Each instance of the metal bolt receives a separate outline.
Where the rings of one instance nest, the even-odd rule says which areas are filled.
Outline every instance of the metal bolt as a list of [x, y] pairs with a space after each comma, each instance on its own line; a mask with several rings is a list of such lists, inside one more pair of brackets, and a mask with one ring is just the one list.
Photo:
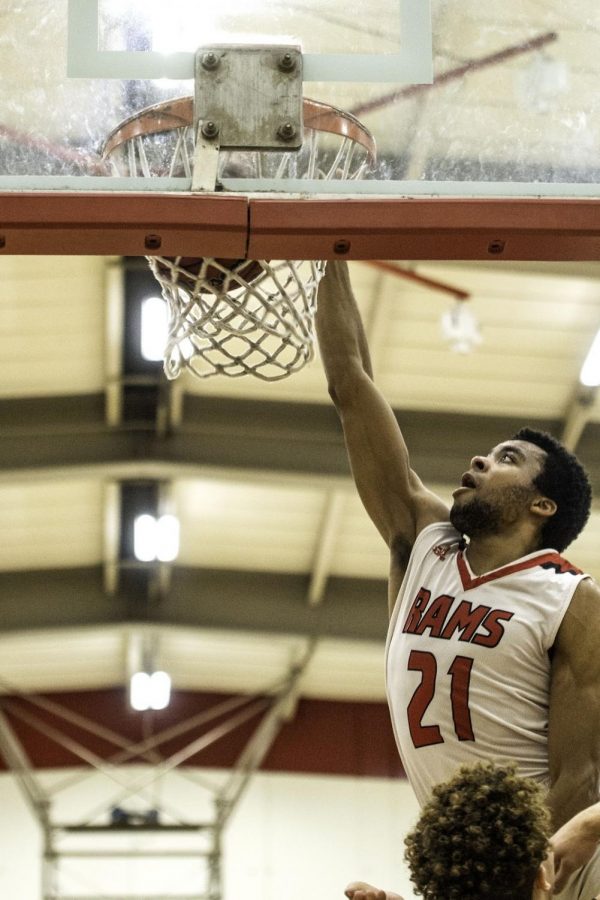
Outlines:
[[215, 138], [219, 132], [219, 128], [218, 124], [210, 120], [203, 123], [201, 130], [203, 136], [210, 139]]
[[349, 252], [351, 246], [351, 242], [346, 239], [335, 241], [333, 249], [336, 254], [345, 254]]
[[488, 246], [488, 253], [496, 255], [503, 253], [505, 246], [505, 241], [498, 239], [491, 242]]
[[296, 61], [294, 55], [289, 52], [285, 52], [279, 59], [278, 65], [280, 70], [284, 72], [289, 72], [294, 70], [296, 66]]
[[220, 64], [220, 60], [216, 53], [209, 51], [202, 56], [201, 63], [203, 67], [208, 70], [213, 70], [217, 68]]
[[277, 132], [277, 136], [282, 140], [287, 141], [291, 141], [295, 137], [297, 133], [296, 128], [291, 122], [284, 122], [279, 128]]
[[145, 236], [145, 248], [148, 250], [155, 250], [161, 248], [162, 240], [160, 236], [155, 234], [150, 234]]

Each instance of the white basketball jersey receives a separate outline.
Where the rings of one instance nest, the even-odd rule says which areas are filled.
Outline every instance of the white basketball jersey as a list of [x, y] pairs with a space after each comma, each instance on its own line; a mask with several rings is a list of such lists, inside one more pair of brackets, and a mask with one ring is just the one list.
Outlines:
[[450, 523], [436, 523], [423, 530], [416, 540], [391, 619], [386, 650], [386, 684], [394, 732], [406, 774], [421, 804], [427, 799], [433, 786], [449, 779], [460, 765], [479, 761], [516, 762], [520, 773], [548, 785], [547, 733], [550, 677], [549, 652], [575, 589], [584, 575], [553, 550], [540, 550], [481, 576], [473, 575], [460, 544], [460, 536]]

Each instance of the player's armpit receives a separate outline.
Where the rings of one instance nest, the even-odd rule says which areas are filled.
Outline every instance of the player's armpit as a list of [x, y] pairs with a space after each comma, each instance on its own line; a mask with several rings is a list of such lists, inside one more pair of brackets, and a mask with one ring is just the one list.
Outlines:
[[549, 801], [556, 828], [584, 809], [596, 803], [600, 798], [600, 653], [600, 589], [592, 580], [586, 579], [579, 584], [559, 630], [554, 647], [551, 678], [548, 745], [551, 786]]

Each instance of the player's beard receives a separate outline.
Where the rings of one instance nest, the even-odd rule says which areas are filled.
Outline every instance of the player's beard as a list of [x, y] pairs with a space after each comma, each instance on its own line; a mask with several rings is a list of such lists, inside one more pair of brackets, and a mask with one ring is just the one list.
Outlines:
[[460, 504], [454, 503], [450, 511], [450, 521], [457, 531], [470, 538], [487, 536], [501, 533], [517, 521], [535, 494], [535, 490], [525, 486], [514, 486], [504, 488], [491, 495], [490, 499], [485, 500], [475, 496], [467, 502]]

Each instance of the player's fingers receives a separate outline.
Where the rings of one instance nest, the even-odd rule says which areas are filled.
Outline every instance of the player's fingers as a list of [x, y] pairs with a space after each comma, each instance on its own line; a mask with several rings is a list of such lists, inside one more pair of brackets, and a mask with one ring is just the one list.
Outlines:
[[384, 890], [368, 889], [346, 889], [345, 894], [350, 900], [386, 900], [386, 894]]

